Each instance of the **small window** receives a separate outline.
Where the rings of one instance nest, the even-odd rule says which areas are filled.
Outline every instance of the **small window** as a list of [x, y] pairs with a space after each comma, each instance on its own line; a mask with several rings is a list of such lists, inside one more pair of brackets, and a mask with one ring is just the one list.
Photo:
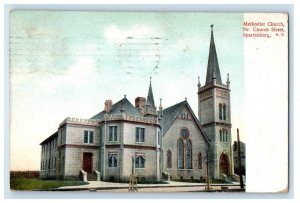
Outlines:
[[109, 141], [117, 141], [117, 126], [109, 126]]
[[160, 145], [160, 131], [158, 129], [157, 134], [157, 145]]
[[93, 131], [89, 131], [85, 130], [84, 133], [84, 143], [87, 144], [92, 144], [93, 142]]
[[136, 142], [144, 142], [145, 140], [145, 128], [136, 127]]
[[110, 155], [109, 156], [109, 167], [117, 167], [117, 154], [112, 154]]
[[202, 169], [202, 155], [200, 151], [198, 154], [198, 169]]
[[141, 156], [137, 156], [139, 157], [136, 157], [135, 162], [135, 167], [138, 168], [145, 168], [145, 158]]
[[172, 168], [172, 153], [170, 149], [167, 151], [167, 168]]
[[186, 128], [182, 128], [180, 132], [181, 137], [184, 139], [188, 139], [190, 134], [188, 129]]

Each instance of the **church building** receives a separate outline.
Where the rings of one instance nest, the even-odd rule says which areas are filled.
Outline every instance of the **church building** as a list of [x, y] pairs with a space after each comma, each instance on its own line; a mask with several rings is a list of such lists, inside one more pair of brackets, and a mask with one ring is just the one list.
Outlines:
[[172, 179], [205, 179], [209, 176], [214, 179], [224, 179], [233, 174], [233, 158], [231, 146], [231, 128], [230, 83], [228, 74], [226, 84], [222, 83], [218, 60], [214, 41], [213, 26], [211, 26], [211, 36], [205, 86], [201, 86], [199, 78], [198, 79], [198, 119], [186, 99], [163, 110], [161, 98], [158, 109], [156, 108], [150, 77], [150, 83], [147, 97], [136, 97], [134, 105], [125, 97], [113, 104], [112, 100], [105, 100], [104, 109], [89, 119], [73, 118], [67, 118], [60, 123], [57, 131], [40, 144], [42, 148], [40, 178], [69, 179], [81, 179], [85, 173], [89, 179], [112, 181], [128, 181], [132, 174], [136, 175], [139, 181], [148, 180], [160, 181], [164, 176], [168, 176]]

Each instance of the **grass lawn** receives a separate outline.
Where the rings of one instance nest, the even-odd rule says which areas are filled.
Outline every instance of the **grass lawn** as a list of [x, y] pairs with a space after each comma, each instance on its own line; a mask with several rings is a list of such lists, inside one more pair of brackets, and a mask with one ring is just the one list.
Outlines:
[[51, 189], [60, 187], [64, 186], [83, 185], [88, 184], [87, 182], [79, 181], [63, 181], [51, 180], [47, 180], [28, 178], [11, 178], [10, 181], [10, 188], [14, 190], [38, 190]]

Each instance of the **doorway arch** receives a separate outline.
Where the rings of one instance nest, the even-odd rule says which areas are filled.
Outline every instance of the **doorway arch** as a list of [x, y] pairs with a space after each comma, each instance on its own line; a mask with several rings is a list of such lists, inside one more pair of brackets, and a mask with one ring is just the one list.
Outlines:
[[226, 154], [222, 153], [220, 157], [219, 166], [220, 171], [220, 175], [224, 174], [228, 176], [230, 173], [230, 168], [228, 156]]

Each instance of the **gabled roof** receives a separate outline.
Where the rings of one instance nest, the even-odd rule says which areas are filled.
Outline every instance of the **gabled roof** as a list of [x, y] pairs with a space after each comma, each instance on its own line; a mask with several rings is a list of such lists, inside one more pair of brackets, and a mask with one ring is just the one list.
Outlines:
[[198, 120], [190, 106], [186, 100], [183, 101], [174, 105], [163, 110], [163, 117], [162, 121], [163, 131], [163, 135], [165, 134], [177, 118], [177, 115], [180, 115], [184, 107], [187, 107], [193, 118], [199, 129], [203, 135], [206, 141], [209, 143], [210, 140], [208, 138], [206, 134], [200, 124]]
[[222, 80], [221, 77], [220, 72], [217, 55], [214, 41], [213, 30], [213, 25], [211, 25], [211, 37], [209, 55], [207, 68], [206, 81], [205, 85], [211, 84], [213, 76], [215, 79], [216, 77], [216, 82], [220, 84], [222, 84]]
[[91, 119], [102, 119], [106, 113], [109, 115], [117, 115], [121, 114], [121, 109], [124, 109], [124, 113], [127, 115], [137, 116], [141, 117], [143, 116], [129, 101], [126, 97], [116, 103], [112, 105], [111, 110], [108, 112], [104, 111], [104, 110], [93, 116]]

